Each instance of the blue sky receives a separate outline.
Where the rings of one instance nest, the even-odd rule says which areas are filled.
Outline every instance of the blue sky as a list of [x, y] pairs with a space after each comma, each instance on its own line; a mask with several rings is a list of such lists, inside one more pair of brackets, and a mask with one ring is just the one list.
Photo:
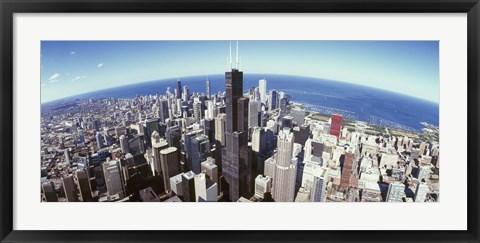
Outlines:
[[[384, 89], [439, 103], [439, 46], [437, 41], [239, 41], [239, 50], [241, 61], [241, 70], [247, 73], [283, 74], [290, 75], [307, 76], [353, 83]], [[112, 87], [154, 80], [189, 76], [222, 74], [227, 69], [227, 57], [229, 53], [229, 41], [41, 41], [41, 89], [42, 103], [69, 96]], [[235, 40], [232, 44], [233, 55], [235, 55]]]

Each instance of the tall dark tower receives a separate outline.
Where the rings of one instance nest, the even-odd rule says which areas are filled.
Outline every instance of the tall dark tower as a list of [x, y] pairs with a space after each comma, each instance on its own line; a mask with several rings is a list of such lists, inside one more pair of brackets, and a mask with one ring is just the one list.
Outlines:
[[[226, 145], [222, 150], [222, 173], [229, 186], [229, 200], [236, 201], [242, 196], [249, 198], [252, 192], [252, 153], [248, 146], [248, 128], [245, 130], [243, 119], [240, 119], [248, 116], [248, 105], [246, 111], [244, 104], [248, 104], [248, 99], [243, 98], [243, 72], [239, 71], [238, 56], [238, 41], [237, 44], [237, 63], [236, 68], [233, 68], [225, 73], [226, 93], [226, 126], [225, 137]], [[231, 63], [231, 46], [230, 48], [230, 65]]]
[[179, 99], [181, 99], [182, 95], [182, 89], [181, 80], [177, 79], [177, 94], [176, 98]]

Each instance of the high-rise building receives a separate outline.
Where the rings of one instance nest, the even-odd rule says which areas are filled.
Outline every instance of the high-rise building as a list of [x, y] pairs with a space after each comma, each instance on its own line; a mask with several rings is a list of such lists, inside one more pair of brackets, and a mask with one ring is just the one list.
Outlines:
[[249, 116], [248, 125], [249, 129], [250, 127], [259, 126], [259, 117], [258, 115], [260, 111], [260, 105], [261, 105], [258, 101], [254, 100], [250, 100], [248, 112], [248, 118]]
[[151, 140], [151, 136], [154, 131], [160, 132], [159, 125], [159, 119], [157, 118], [150, 118], [146, 120], [145, 125], [145, 140], [148, 148], [150, 148], [152, 145]]
[[324, 168], [322, 168], [320, 175], [314, 175], [313, 185], [311, 198], [312, 202], [324, 202], [326, 198], [326, 190], [327, 182], [328, 170]]
[[92, 195], [92, 191], [89, 178], [87, 173], [85, 170], [79, 169], [80, 170], [76, 170], [75, 175], [77, 179], [80, 192], [81, 200], [81, 201], [86, 202], [90, 202], [93, 200]]
[[77, 192], [77, 188], [74, 182], [73, 175], [69, 175], [62, 177], [63, 188], [65, 193], [66, 198], [68, 202], [74, 202], [78, 201]]
[[190, 99], [190, 91], [187, 85], [184, 86], [183, 95], [183, 100], [185, 101], [189, 101]]
[[120, 165], [120, 161], [116, 160], [111, 160], [107, 159], [107, 161], [102, 164], [103, 171], [108, 194], [110, 197], [118, 195], [119, 198], [123, 198], [125, 196], [124, 193], [124, 187], [122, 178]]
[[350, 181], [352, 176], [354, 159], [355, 159], [355, 155], [354, 154], [350, 152], [346, 152], [344, 156], [344, 160], [343, 167], [341, 175], [341, 179], [340, 186], [342, 188], [346, 188], [350, 185]]
[[264, 194], [268, 192], [271, 192], [271, 189], [272, 181], [270, 177], [261, 175], [258, 175], [255, 180], [255, 195], [253, 195], [257, 198], [262, 199], [264, 198]]
[[218, 168], [215, 162], [215, 159], [211, 158], [213, 157], [208, 157], [205, 161], [201, 163], [201, 172], [206, 174], [212, 181], [218, 184], [219, 182]]
[[184, 173], [181, 173], [174, 176], [170, 177], [170, 190], [180, 197], [183, 197], [183, 192], [182, 194], [183, 188], [182, 179]]
[[280, 131], [277, 140], [277, 150], [276, 159], [274, 180], [273, 191], [273, 197], [275, 201], [280, 202], [293, 202], [295, 194], [295, 182], [297, 170], [297, 158], [293, 158], [294, 136], [289, 129], [284, 129]]
[[129, 148], [128, 139], [124, 136], [126, 135], [121, 135], [119, 138], [120, 145], [122, 152], [123, 153], [125, 154], [129, 153]]
[[267, 100], [266, 92], [266, 88], [267, 82], [265, 79], [260, 79], [259, 81], [259, 85], [260, 101], [264, 104], [265, 104]]
[[226, 114], [224, 113], [219, 113], [215, 119], [215, 139], [220, 142], [222, 146], [225, 146], [225, 130], [226, 118]]
[[206, 83], [206, 94], [208, 99], [212, 98], [211, 97], [210, 84], [210, 82], [207, 78]]
[[[222, 150], [222, 173], [228, 185], [228, 189], [229, 193], [228, 198], [232, 201], [237, 201], [241, 196], [250, 197], [253, 189], [252, 180], [252, 154], [248, 147], [248, 127], [245, 129], [244, 123], [248, 126], [248, 99], [242, 98], [243, 94], [243, 73], [237, 69], [233, 68], [225, 73], [226, 93], [226, 126], [225, 137], [226, 145]], [[239, 105], [243, 107], [238, 108]]]
[[169, 114], [169, 108], [168, 101], [164, 99], [160, 99], [159, 102], [159, 109], [158, 113], [160, 120], [160, 121], [164, 123], [166, 119], [170, 117]]
[[181, 80], [177, 79], [177, 88], [176, 97], [177, 99], [181, 99], [182, 97], [182, 89]]
[[405, 197], [405, 186], [403, 183], [396, 181], [391, 183], [390, 183], [387, 194], [386, 201], [387, 202], [401, 202], [403, 201], [402, 198]]
[[64, 151], [64, 161], [69, 164], [70, 164], [70, 156], [69, 151], [70, 150], [66, 149]]
[[176, 147], [180, 152], [181, 148], [181, 127], [178, 125], [173, 125], [175, 126], [167, 127], [166, 132], [166, 138], [167, 142], [170, 147]]
[[340, 134], [341, 128], [343, 124], [343, 116], [338, 114], [332, 114], [331, 119], [330, 135], [333, 135], [337, 137], [338, 138], [340, 138]]
[[187, 172], [182, 174], [182, 187], [183, 201], [186, 202], [194, 202], [196, 201], [195, 194], [195, 183], [194, 179], [195, 175], [196, 174], [191, 171], [189, 171]]
[[209, 140], [207, 136], [203, 134], [199, 134], [193, 138], [191, 142], [192, 147], [191, 148], [191, 155], [190, 153], [191, 161], [192, 171], [197, 174], [201, 172], [201, 162], [205, 160], [210, 154], [210, 144]]
[[268, 110], [271, 111], [277, 108], [278, 93], [279, 92], [275, 90], [271, 90], [269, 93], [268, 102]]
[[296, 122], [299, 126], [303, 124], [304, 123], [305, 115], [305, 110], [304, 108], [296, 107], [290, 110], [290, 116], [292, 116], [294, 122]]
[[424, 182], [418, 182], [418, 183], [415, 190], [415, 202], [425, 202], [427, 197], [427, 193], [429, 192], [429, 188], [427, 184]]
[[199, 123], [202, 118], [202, 103], [198, 100], [196, 98], [193, 104], [193, 111], [194, 117], [196, 122]]
[[196, 175], [195, 175], [194, 179], [195, 185], [195, 201], [198, 202], [213, 202], [217, 201], [217, 183], [213, 182], [213, 181], [206, 177], [205, 173], [200, 173]]
[[155, 130], [152, 134], [152, 138], [153, 166], [153, 171], [154, 175], [158, 175], [162, 174], [161, 157], [161, 150], [162, 150], [168, 147], [168, 143], [164, 139], [160, 138], [160, 137], [156, 131]]
[[96, 132], [96, 140], [98, 148], [100, 149], [105, 147], [104, 142], [104, 138], [103, 133], [99, 132]]
[[178, 160], [177, 148], [173, 147], [169, 147], [160, 151], [161, 163], [161, 167], [164, 183], [165, 192], [170, 190], [170, 178], [175, 175], [177, 175], [180, 171], [180, 164]]
[[58, 202], [58, 198], [54, 183], [51, 181], [47, 181], [49, 182], [45, 182], [42, 184], [42, 188], [45, 198], [45, 200], [48, 202]]

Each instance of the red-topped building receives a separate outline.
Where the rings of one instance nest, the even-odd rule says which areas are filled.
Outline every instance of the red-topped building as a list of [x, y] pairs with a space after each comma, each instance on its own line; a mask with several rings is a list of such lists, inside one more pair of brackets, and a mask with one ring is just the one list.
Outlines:
[[340, 137], [340, 133], [343, 122], [343, 116], [338, 114], [332, 114], [331, 119], [330, 135], [334, 135], [335, 136], [338, 138]]

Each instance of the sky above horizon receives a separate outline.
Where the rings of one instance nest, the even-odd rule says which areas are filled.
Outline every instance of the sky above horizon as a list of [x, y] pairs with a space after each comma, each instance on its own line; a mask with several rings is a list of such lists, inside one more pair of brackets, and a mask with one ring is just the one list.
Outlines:
[[[246, 74], [278, 74], [304, 76], [341, 81], [378, 88], [416, 97], [438, 103], [439, 99], [439, 41], [239, 41], [240, 69]], [[223, 74], [227, 70], [230, 41], [41, 41], [41, 99], [42, 103], [62, 98], [103, 89], [148, 81], [190, 76]], [[233, 66], [235, 64], [235, 52], [236, 42], [232, 41]]]

